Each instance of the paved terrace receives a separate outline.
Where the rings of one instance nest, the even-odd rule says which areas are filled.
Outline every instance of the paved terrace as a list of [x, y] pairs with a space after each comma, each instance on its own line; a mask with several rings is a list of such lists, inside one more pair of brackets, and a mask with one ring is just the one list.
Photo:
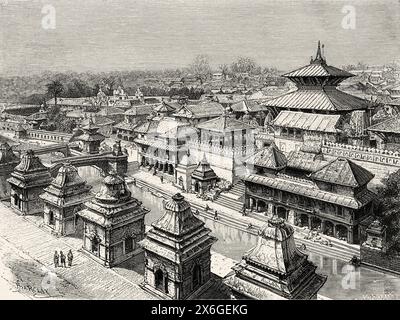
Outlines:
[[[36, 299], [42, 298], [49, 299], [133, 299], [137, 300], [148, 299], [156, 299], [151, 295], [138, 286], [143, 280], [143, 264], [139, 262], [136, 267], [122, 265], [111, 269], [103, 267], [81, 251], [82, 239], [71, 237], [56, 238], [41, 226], [42, 218], [38, 216], [19, 216], [3, 201], [0, 205], [0, 214], [2, 221], [0, 225], [0, 284], [7, 284], [4, 288], [10, 288], [14, 292], [0, 292], [3, 295], [10, 297]], [[229, 272], [234, 261], [213, 252], [211, 268], [217, 278], [225, 276]], [[53, 264], [53, 255], [55, 250], [67, 253], [71, 248], [74, 255], [73, 266], [69, 268], [55, 268]], [[54, 277], [55, 288], [45, 293], [41, 292], [43, 278], [50, 274]], [[215, 282], [211, 290], [218, 290], [220, 285]], [[202, 297], [208, 298], [207, 291]]]

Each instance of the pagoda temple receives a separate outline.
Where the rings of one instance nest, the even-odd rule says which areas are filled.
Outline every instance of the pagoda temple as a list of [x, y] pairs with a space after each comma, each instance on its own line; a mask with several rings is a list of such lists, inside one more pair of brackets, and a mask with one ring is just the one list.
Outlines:
[[44, 191], [42, 190], [51, 183], [52, 178], [48, 168], [43, 165], [38, 156], [35, 156], [33, 150], [29, 150], [24, 154], [22, 155], [20, 163], [15, 168], [10, 177], [7, 181], [10, 183], [11, 189], [11, 207], [15, 209], [22, 214], [37, 214], [43, 212], [43, 203], [39, 196]]
[[223, 281], [231, 290], [233, 298], [238, 299], [253, 299], [266, 300], [289, 299], [315, 299], [318, 292], [325, 282], [327, 277], [315, 273], [317, 266], [308, 260], [307, 255], [303, 253], [296, 247], [293, 235], [294, 231], [292, 227], [284, 223], [283, 219], [274, 216], [259, 232], [258, 240], [256, 246], [248, 251], [243, 257], [242, 261], [233, 267], [233, 271], [225, 277]]
[[10, 198], [10, 186], [7, 180], [10, 176], [11, 173], [20, 161], [17, 155], [15, 155], [10, 145], [6, 142], [0, 145], [0, 183], [1, 187], [0, 188], [0, 198]]
[[93, 188], [85, 183], [87, 182], [80, 177], [76, 168], [69, 163], [65, 163], [59, 170], [57, 175], [48, 187], [44, 189], [44, 193], [39, 196], [44, 202], [44, 225], [50, 228], [57, 236], [63, 236], [74, 233], [80, 229], [77, 225], [78, 221], [76, 213], [83, 208], [83, 203], [87, 201], [92, 197], [90, 191]]
[[211, 283], [211, 272], [210, 270], [211, 258], [210, 250], [212, 245], [217, 239], [209, 235], [210, 231], [202, 221], [193, 215], [190, 205], [180, 193], [173, 195], [172, 199], [165, 204], [165, 213], [161, 218], [152, 224], [152, 229], [148, 232], [146, 237], [141, 243], [145, 250], [145, 271], [143, 288], [164, 299], [190, 299], [194, 298], [206, 290]]
[[83, 250], [97, 261], [108, 267], [112, 267], [129, 259], [144, 251], [136, 244], [144, 238], [145, 232], [144, 216], [150, 211], [141, 205], [143, 204], [133, 197], [124, 180], [113, 172], [104, 179], [102, 187], [92, 200], [85, 203], [85, 208], [77, 214], [83, 219], [84, 225]]
[[368, 143], [367, 127], [369, 126], [369, 105], [367, 101], [339, 90], [337, 86], [343, 81], [355, 75], [332, 66], [328, 65], [322, 51], [320, 41], [315, 58], [311, 58], [310, 64], [283, 75], [297, 85], [297, 90], [282, 95], [265, 102], [265, 106], [270, 108], [273, 114], [280, 114], [268, 125], [277, 126], [275, 134], [276, 142], [281, 150], [288, 152], [300, 147], [301, 142], [309, 138], [322, 140], [327, 139], [332, 142], [332, 135], [334, 142], [347, 143], [361, 145]]
[[83, 133], [77, 137], [76, 138], [77, 141], [81, 141], [82, 143], [82, 148], [84, 152], [90, 154], [94, 154], [99, 153], [99, 150], [101, 142], [105, 140], [105, 136], [98, 132], [100, 128], [93, 123], [92, 118], [89, 118], [88, 124], [84, 125], [81, 129], [83, 130]]

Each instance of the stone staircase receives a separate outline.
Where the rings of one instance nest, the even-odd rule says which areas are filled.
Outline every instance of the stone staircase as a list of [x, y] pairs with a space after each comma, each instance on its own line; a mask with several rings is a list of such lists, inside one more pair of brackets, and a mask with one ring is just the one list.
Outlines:
[[236, 211], [241, 211], [243, 207], [244, 200], [245, 186], [243, 182], [239, 180], [232, 188], [232, 189], [227, 192], [222, 192], [214, 202], [217, 204], [221, 205]]

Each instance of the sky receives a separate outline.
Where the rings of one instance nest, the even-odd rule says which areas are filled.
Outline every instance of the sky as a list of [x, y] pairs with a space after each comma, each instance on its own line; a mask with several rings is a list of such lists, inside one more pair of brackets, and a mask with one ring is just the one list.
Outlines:
[[[400, 0], [259, 0], [0, 0], [0, 75], [26, 75], [49, 71], [74, 71], [78, 72], [95, 71], [162, 69], [188, 66], [197, 54], [208, 54], [213, 67], [223, 63], [229, 64], [240, 56], [249, 56], [262, 66], [274, 66], [285, 72], [307, 64], [316, 50], [317, 41], [321, 40], [325, 45], [325, 54], [328, 64], [340, 66], [361, 61], [374, 65], [400, 60]], [[355, 25], [343, 23], [355, 10]], [[46, 19], [49, 15], [49, 4], [55, 11], [54, 19]]]

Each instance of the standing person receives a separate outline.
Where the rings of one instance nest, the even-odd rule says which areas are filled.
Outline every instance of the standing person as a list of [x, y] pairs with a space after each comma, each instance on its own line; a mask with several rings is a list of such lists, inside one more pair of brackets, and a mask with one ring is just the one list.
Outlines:
[[61, 250], [60, 253], [60, 263], [62, 267], [66, 267], [66, 258], [63, 252]]
[[218, 220], [218, 212], [216, 209], [214, 212], [214, 220]]
[[162, 174], [160, 177], [160, 181], [162, 185], [163, 183], [164, 178]]
[[55, 268], [57, 268], [59, 265], [59, 256], [56, 250], [53, 257], [53, 259]]
[[70, 267], [72, 266], [73, 256], [71, 248], [68, 252], [67, 256], [68, 262], [68, 266]]

